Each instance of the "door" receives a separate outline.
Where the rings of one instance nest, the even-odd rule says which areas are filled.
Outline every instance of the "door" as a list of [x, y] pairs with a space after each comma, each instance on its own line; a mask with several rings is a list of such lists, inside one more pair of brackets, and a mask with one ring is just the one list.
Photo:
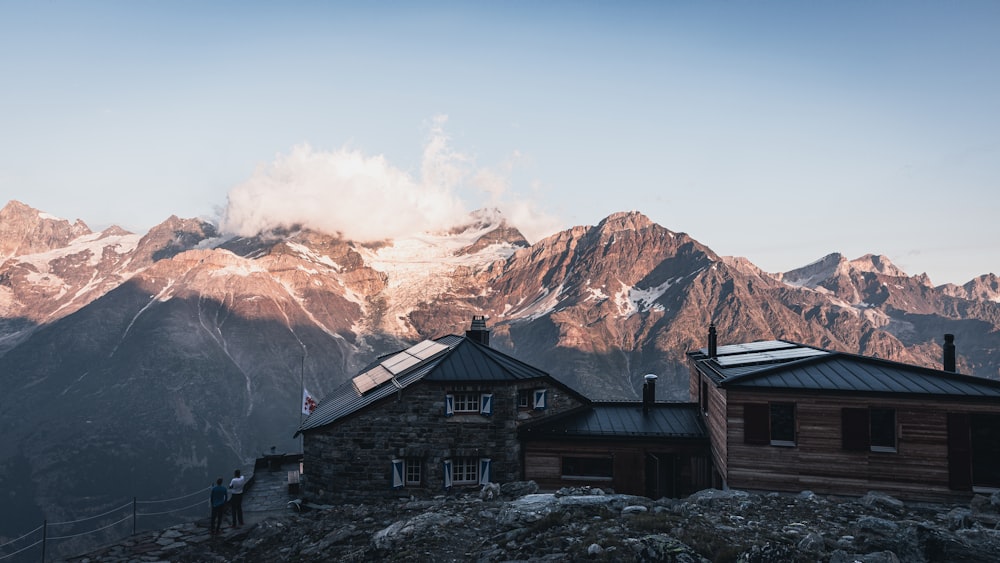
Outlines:
[[677, 491], [676, 456], [672, 454], [660, 453], [647, 453], [645, 457], [645, 496], [654, 499], [666, 497], [677, 498]]

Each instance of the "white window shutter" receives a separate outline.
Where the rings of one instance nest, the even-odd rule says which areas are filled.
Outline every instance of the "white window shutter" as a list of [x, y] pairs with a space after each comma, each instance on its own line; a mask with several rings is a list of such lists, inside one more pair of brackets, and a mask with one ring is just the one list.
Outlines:
[[452, 486], [452, 459], [445, 459], [443, 462], [443, 468], [444, 488], [449, 490]]
[[479, 483], [481, 485], [485, 485], [491, 482], [491, 458], [481, 458], [479, 461], [480, 468]]
[[534, 391], [534, 409], [539, 410], [543, 410], [547, 408], [547, 389], [538, 389]]
[[480, 413], [485, 416], [492, 416], [493, 412], [493, 396], [492, 392], [487, 394], [482, 394], [480, 404]]
[[445, 416], [449, 417], [454, 415], [454, 396], [449, 394], [445, 398]]
[[400, 459], [392, 459], [392, 488], [400, 488], [404, 486], [404, 461]]

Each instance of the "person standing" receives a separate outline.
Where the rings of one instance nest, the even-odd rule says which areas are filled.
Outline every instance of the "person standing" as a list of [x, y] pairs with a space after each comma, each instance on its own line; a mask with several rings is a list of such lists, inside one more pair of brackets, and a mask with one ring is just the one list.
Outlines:
[[221, 529], [225, 506], [226, 501], [228, 496], [228, 492], [225, 486], [223, 486], [223, 480], [220, 476], [210, 491], [211, 515], [210, 534], [216, 534], [221, 533]]
[[231, 495], [232, 519], [232, 527], [238, 527], [242, 526], [244, 522], [242, 506], [242, 500], [246, 479], [241, 474], [241, 470], [237, 469], [234, 472], [234, 476], [229, 485], [229, 491]]

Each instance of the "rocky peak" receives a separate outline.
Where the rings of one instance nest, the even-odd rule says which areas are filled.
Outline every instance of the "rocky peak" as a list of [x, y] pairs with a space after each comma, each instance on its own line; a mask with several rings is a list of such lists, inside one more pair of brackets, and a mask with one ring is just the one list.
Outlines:
[[73, 240], [83, 235], [90, 234], [90, 229], [79, 219], [73, 223], [44, 213], [16, 200], [11, 200], [0, 211], [0, 260], [14, 256], [39, 253], [65, 247]]
[[604, 232], [610, 232], [645, 229], [655, 225], [647, 216], [637, 211], [626, 211], [613, 213], [600, 222], [596, 228]]
[[839, 253], [831, 253], [807, 265], [778, 275], [780, 280], [790, 285], [801, 287], [814, 288], [846, 270], [847, 260], [845, 256]]
[[885, 256], [872, 254], [867, 254], [859, 258], [850, 261], [848, 265], [855, 270], [865, 272], [870, 272], [882, 275], [896, 277], [909, 277], [906, 273], [897, 267]]

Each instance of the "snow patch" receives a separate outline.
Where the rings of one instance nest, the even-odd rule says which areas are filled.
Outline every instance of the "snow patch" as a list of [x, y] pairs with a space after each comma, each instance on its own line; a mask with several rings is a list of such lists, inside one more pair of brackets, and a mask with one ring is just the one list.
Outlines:
[[623, 283], [621, 289], [615, 295], [615, 300], [621, 317], [627, 318], [639, 312], [650, 311], [664, 311], [665, 309], [662, 305], [656, 302], [673, 284], [681, 279], [680, 278], [665, 281], [657, 286], [645, 289], [628, 286]]
[[326, 265], [334, 271], [339, 273], [343, 268], [328, 256], [319, 254], [304, 245], [294, 242], [286, 241], [286, 246], [297, 253], [304, 258], [312, 262]]

